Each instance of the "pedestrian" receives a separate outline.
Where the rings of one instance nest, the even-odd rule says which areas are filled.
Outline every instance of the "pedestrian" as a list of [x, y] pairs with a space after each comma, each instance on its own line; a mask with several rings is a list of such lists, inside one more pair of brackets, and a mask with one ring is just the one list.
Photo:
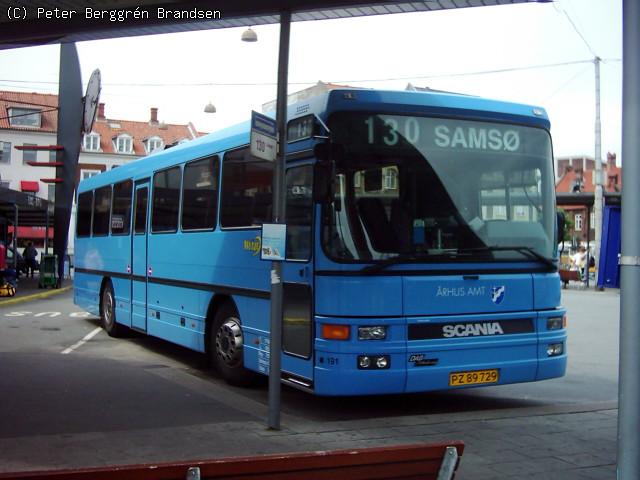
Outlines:
[[38, 253], [32, 242], [29, 242], [23, 252], [23, 257], [24, 257], [27, 270], [27, 277], [33, 277], [37, 264], [36, 260]]
[[0, 240], [0, 296], [12, 296], [15, 294], [16, 278], [15, 270], [9, 265], [7, 265], [7, 249], [4, 242]]
[[0, 272], [6, 270], [7, 266], [6, 261], [6, 256], [7, 252], [5, 244], [3, 241], [0, 241]]
[[587, 258], [586, 249], [584, 246], [580, 246], [578, 250], [572, 258], [573, 262], [580, 273], [581, 280], [585, 280], [585, 276], [586, 256]]

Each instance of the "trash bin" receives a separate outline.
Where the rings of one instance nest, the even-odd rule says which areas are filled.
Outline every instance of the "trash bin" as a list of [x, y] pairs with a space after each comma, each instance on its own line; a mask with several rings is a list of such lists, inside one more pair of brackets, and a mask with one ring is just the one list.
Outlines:
[[38, 287], [41, 288], [45, 288], [48, 286], [55, 288], [57, 285], [57, 255], [42, 255], [40, 266], [39, 282]]

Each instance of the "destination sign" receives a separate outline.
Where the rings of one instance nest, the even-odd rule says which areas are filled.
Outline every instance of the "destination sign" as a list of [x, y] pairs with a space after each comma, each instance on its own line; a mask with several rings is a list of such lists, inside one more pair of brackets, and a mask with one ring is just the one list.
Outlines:
[[497, 123], [428, 117], [378, 114], [342, 113], [336, 115], [332, 120], [331, 130], [335, 141], [346, 146], [348, 150], [357, 150], [373, 148], [391, 149], [416, 149], [427, 153], [431, 150], [445, 150], [483, 153], [522, 154], [548, 156], [550, 152], [550, 140], [547, 132], [539, 128]]

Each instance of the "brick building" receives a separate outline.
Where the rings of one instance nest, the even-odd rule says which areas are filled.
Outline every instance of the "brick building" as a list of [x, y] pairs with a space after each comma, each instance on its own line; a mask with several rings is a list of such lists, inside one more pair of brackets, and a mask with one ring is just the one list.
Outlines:
[[[581, 157], [560, 157], [556, 159], [556, 173], [559, 177], [556, 183], [556, 193], [595, 193], [595, 161], [593, 157]], [[595, 239], [595, 223], [594, 212], [590, 213], [591, 217], [589, 219], [590, 231], [587, 233], [587, 216], [589, 212], [588, 207], [576, 205], [568, 206], [558, 205], [571, 215], [574, 222], [574, 230], [572, 234], [577, 242]], [[622, 192], [622, 168], [616, 165], [616, 153], [607, 153], [607, 162], [602, 164], [603, 186], [603, 192], [616, 193]]]
[[[43, 180], [56, 177], [54, 167], [32, 167], [29, 162], [55, 162], [56, 151], [17, 150], [16, 146], [31, 145], [45, 146], [56, 144], [58, 96], [52, 94], [0, 91], [0, 188], [26, 192], [33, 196], [54, 201], [55, 184]], [[158, 120], [158, 108], [151, 108], [148, 121], [110, 119], [105, 114], [105, 104], [101, 103], [91, 132], [84, 135], [78, 166], [76, 182], [144, 156], [158, 149], [163, 149], [195, 138], [201, 135], [190, 122], [186, 125], [168, 124]], [[38, 248], [44, 247], [45, 232], [43, 227], [20, 227], [18, 231], [21, 247], [27, 241], [33, 241]], [[70, 237], [69, 250], [74, 248]], [[50, 229], [49, 238], [53, 238], [53, 233]], [[75, 222], [72, 215], [72, 229]]]

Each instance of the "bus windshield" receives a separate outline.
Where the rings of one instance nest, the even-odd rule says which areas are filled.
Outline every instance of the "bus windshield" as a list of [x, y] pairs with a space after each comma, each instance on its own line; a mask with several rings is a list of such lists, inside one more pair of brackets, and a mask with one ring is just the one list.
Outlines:
[[327, 255], [336, 261], [365, 263], [403, 261], [427, 262], [512, 261], [542, 261], [550, 266], [554, 253], [554, 179], [550, 136], [544, 129], [510, 124], [415, 116], [343, 112], [334, 114], [329, 120], [331, 141], [341, 146], [342, 155], [335, 159], [334, 195], [332, 204], [324, 205], [322, 219], [322, 245]]

